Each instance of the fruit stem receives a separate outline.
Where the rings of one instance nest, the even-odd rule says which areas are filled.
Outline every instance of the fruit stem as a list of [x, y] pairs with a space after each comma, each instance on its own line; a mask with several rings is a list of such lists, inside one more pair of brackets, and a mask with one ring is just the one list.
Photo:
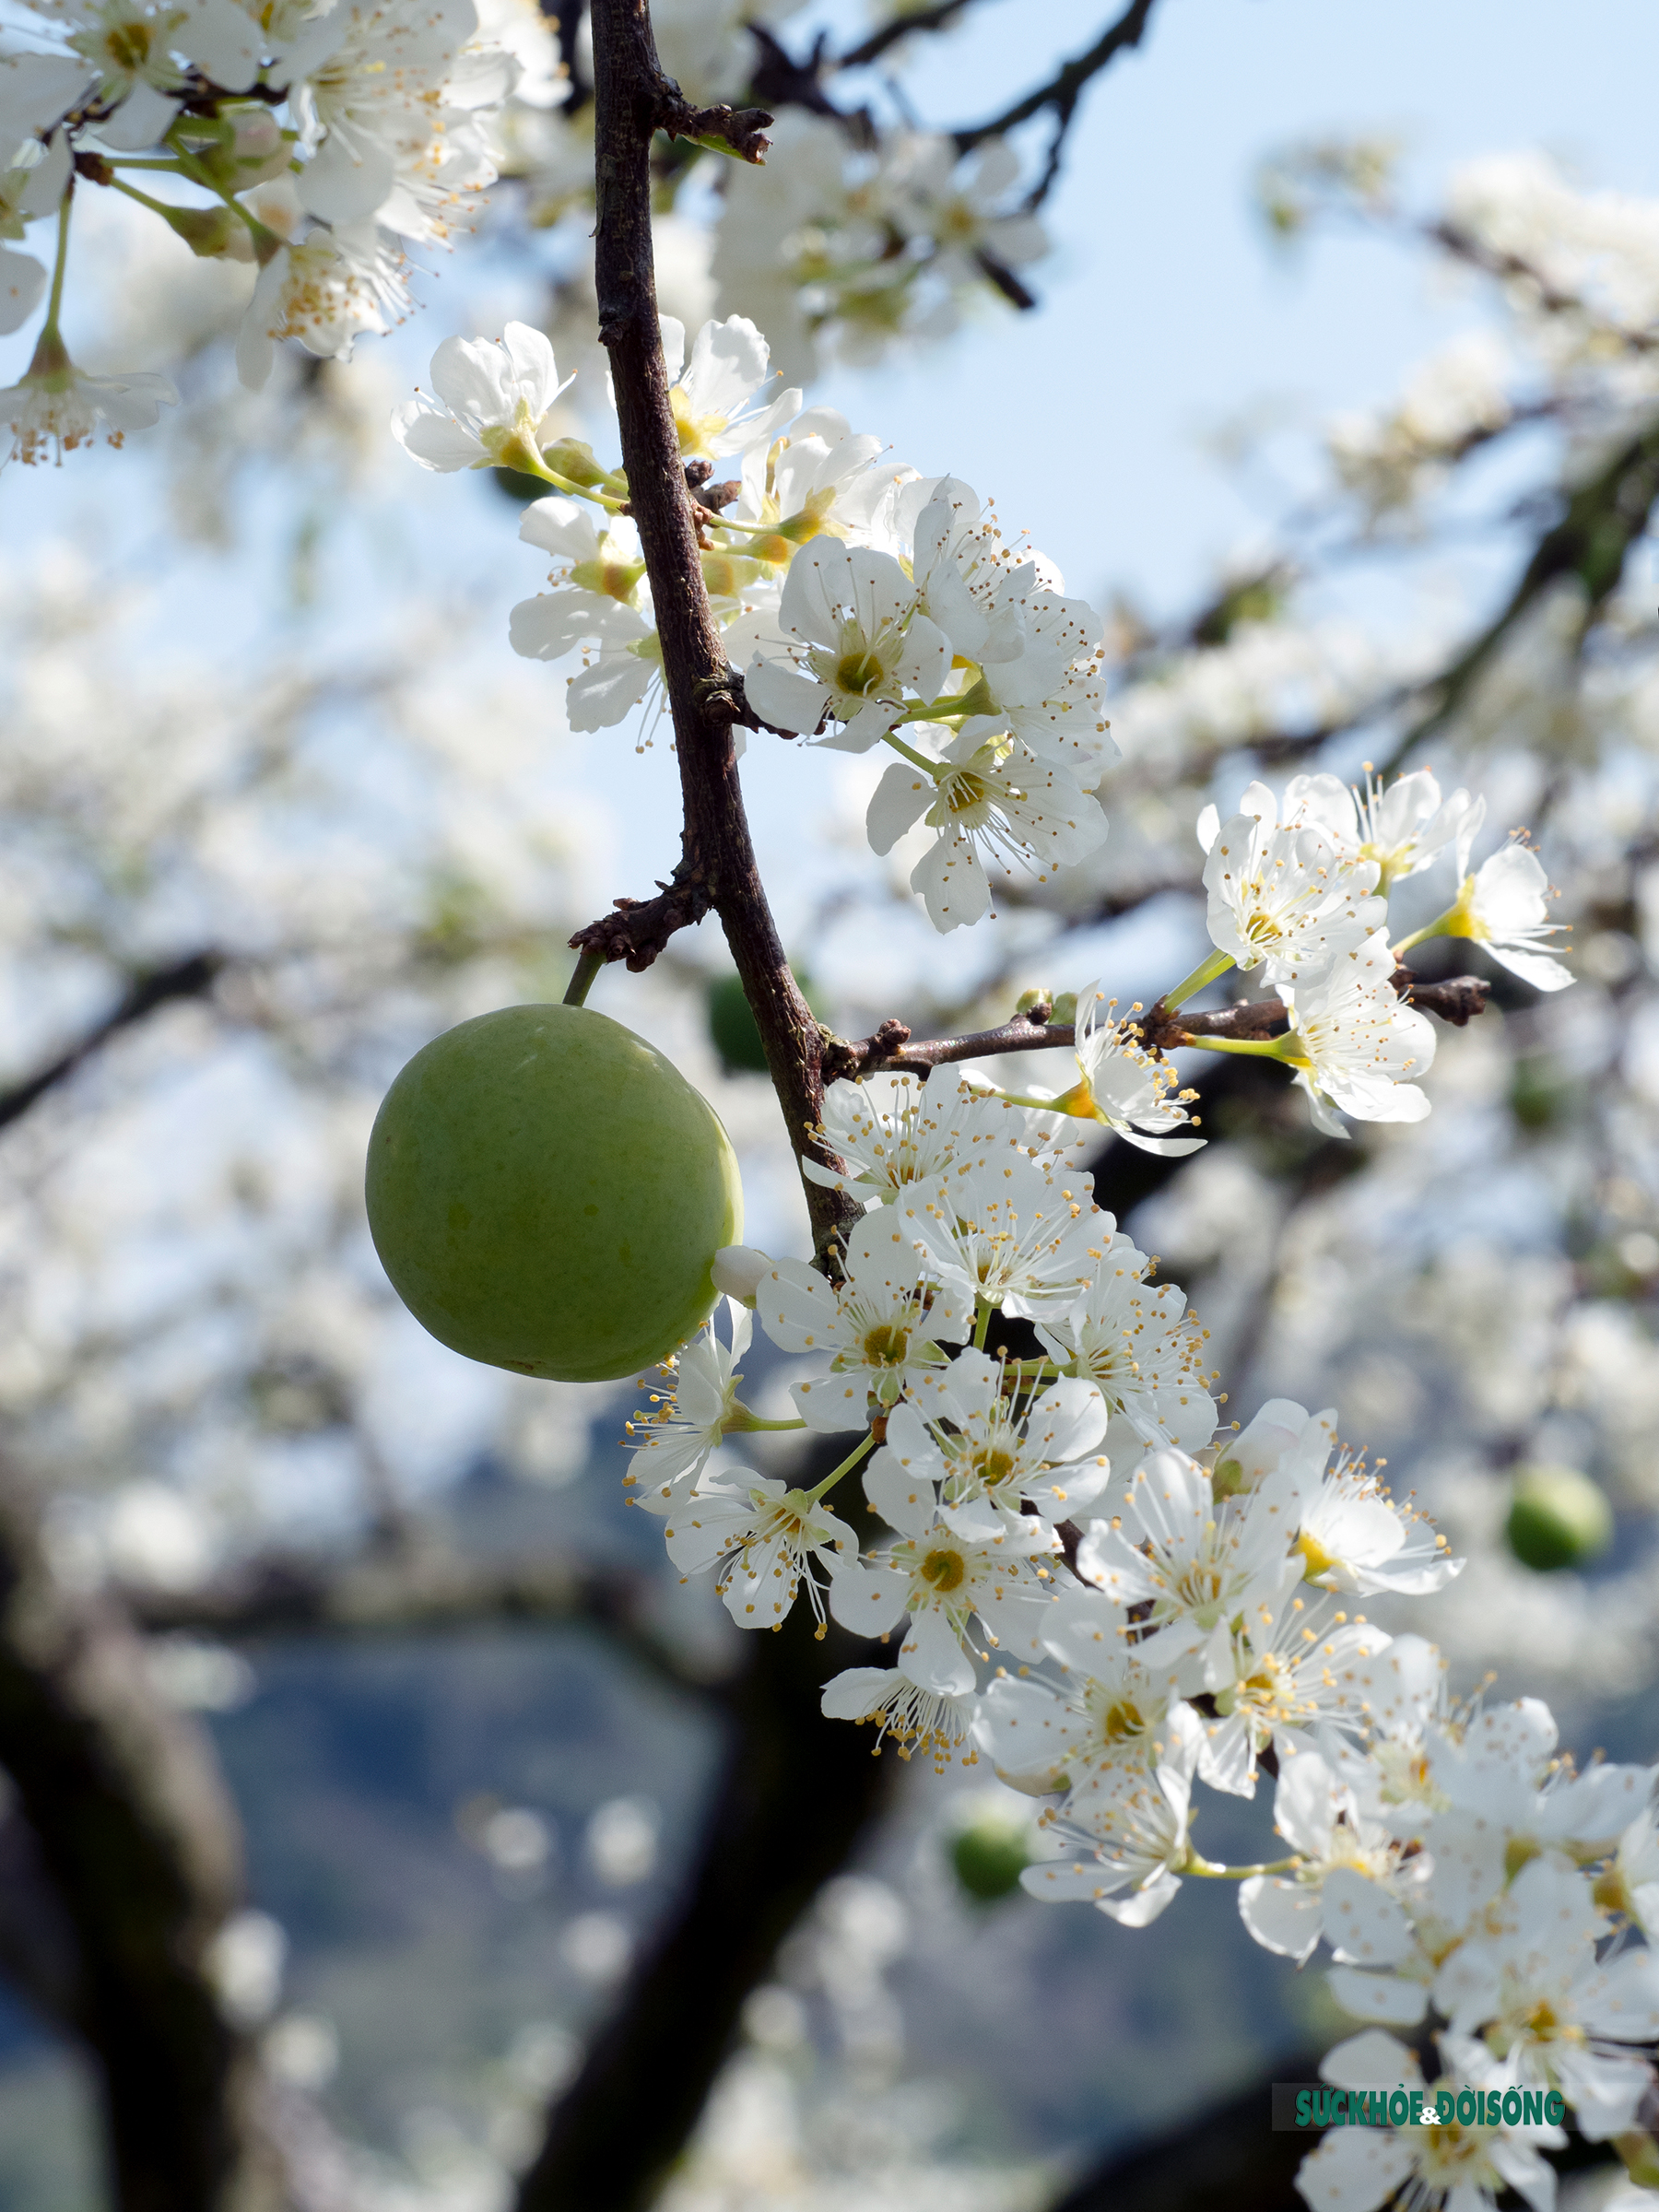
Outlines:
[[875, 1440], [872, 1430], [867, 1432], [851, 1453], [820, 1483], [809, 1494], [810, 1500], [815, 1504], [822, 1500], [843, 1475], [851, 1471], [870, 1449]]
[[563, 1003], [569, 1006], [584, 1006], [589, 989], [605, 964], [603, 956], [588, 950], [582, 950], [563, 996]]

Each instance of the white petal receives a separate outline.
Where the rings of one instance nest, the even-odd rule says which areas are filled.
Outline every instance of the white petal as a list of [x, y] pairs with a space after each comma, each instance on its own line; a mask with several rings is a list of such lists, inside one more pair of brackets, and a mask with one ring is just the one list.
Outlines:
[[16, 331], [31, 315], [46, 289], [46, 272], [42, 265], [32, 258], [0, 245], [0, 335]]
[[170, 128], [180, 104], [143, 80], [136, 81], [112, 117], [96, 126], [99, 139], [112, 149], [124, 152], [138, 152], [158, 143]]
[[745, 696], [762, 721], [800, 735], [816, 732], [831, 700], [828, 688], [781, 662], [762, 660], [758, 654], [745, 672]]

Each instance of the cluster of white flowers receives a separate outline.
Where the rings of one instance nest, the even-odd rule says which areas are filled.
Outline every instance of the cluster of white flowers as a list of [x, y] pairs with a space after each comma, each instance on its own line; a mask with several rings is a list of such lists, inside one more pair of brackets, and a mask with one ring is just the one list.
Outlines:
[[[65, 0], [28, 18], [27, 33], [40, 44], [0, 57], [0, 236], [19, 240], [31, 221], [57, 218], [56, 265], [32, 369], [0, 398], [19, 459], [85, 443], [103, 418], [115, 443], [126, 429], [150, 424], [177, 394], [161, 376], [88, 377], [72, 364], [57, 327], [76, 183], [112, 189], [155, 211], [196, 254], [260, 265], [237, 352], [242, 381], [255, 389], [268, 378], [276, 342], [296, 336], [316, 356], [347, 356], [359, 333], [388, 330], [409, 308], [407, 250], [445, 241], [497, 175], [488, 126], [519, 75], [506, 48], [480, 41], [474, 0], [344, 0], [320, 12], [297, 0], [244, 7], [236, 0]], [[0, 248], [0, 333], [20, 328], [48, 291], [44, 264]]]
[[794, 362], [829, 348], [852, 362], [876, 361], [898, 336], [937, 339], [956, 330], [969, 295], [1034, 263], [1049, 251], [1041, 223], [1015, 204], [1021, 163], [1005, 140], [994, 137], [962, 159], [948, 137], [909, 130], [888, 132], [868, 151], [851, 143], [843, 127], [804, 110], [789, 110], [771, 132], [775, 150], [764, 172], [735, 171], [727, 179], [711, 268], [722, 299], [759, 309]]
[[[1471, 872], [1471, 849], [1485, 819], [1485, 803], [1462, 789], [1444, 801], [1433, 774], [1423, 769], [1360, 794], [1328, 772], [1292, 778], [1281, 803], [1259, 782], [1247, 788], [1237, 814], [1224, 823], [1213, 806], [1201, 815], [1197, 833], [1206, 851], [1207, 924], [1218, 955], [1196, 976], [1204, 981], [1233, 965], [1277, 985], [1289, 1022], [1286, 1035], [1265, 1044], [1233, 1042], [1229, 1049], [1263, 1052], [1292, 1065], [1319, 1129], [1335, 1137], [1347, 1135], [1341, 1114], [1375, 1122], [1421, 1121], [1430, 1105], [1413, 1076], [1426, 1071], [1436, 1049], [1432, 1026], [1394, 986], [1400, 958], [1411, 946], [1440, 934], [1485, 942], [1493, 958], [1540, 990], [1561, 989], [1572, 977], [1549, 948], [1548, 883], [1541, 865], [1528, 847], [1512, 841]], [[1459, 893], [1453, 906], [1435, 920], [1396, 942], [1388, 928], [1388, 890], [1428, 868], [1449, 845], [1455, 848]]]
[[[710, 1571], [739, 1627], [777, 1627], [804, 1591], [816, 1615], [897, 1648], [887, 1664], [848, 1668], [826, 1685], [823, 1710], [945, 1761], [988, 1757], [1006, 1783], [1046, 1801], [1024, 1887], [1039, 1900], [1086, 1901], [1131, 1927], [1152, 1922], [1188, 1878], [1237, 1879], [1242, 1920], [1259, 1944], [1303, 1962], [1325, 1941], [1335, 2001], [1368, 2028], [1329, 2054], [1326, 2079], [1351, 2088], [1421, 2084], [1416, 2056], [1386, 2032], [1439, 2015], [1443, 2080], [1485, 2091], [1478, 2116], [1379, 2131], [1337, 2128], [1309, 2159], [1300, 2187], [1316, 2212], [1369, 2212], [1414, 2178], [1413, 2203], [1479, 2206], [1512, 2183], [1545, 2212], [1552, 2173], [1540, 2153], [1564, 2139], [1536, 2103], [1552, 2089], [1593, 2139], [1627, 2132], [1655, 2080], [1648, 2049], [1659, 2036], [1658, 1769], [1598, 1763], [1575, 1775], [1542, 1703], [1455, 1705], [1433, 1645], [1376, 1627], [1353, 1601], [1438, 1593], [1461, 1571], [1443, 1536], [1337, 1439], [1335, 1416], [1277, 1399], [1219, 1435], [1200, 1325], [1092, 1196], [1071, 1159], [1064, 1116], [938, 1076], [831, 1087], [823, 1133], [847, 1163], [839, 1183], [869, 1203], [841, 1251], [841, 1280], [741, 1247], [720, 1255], [731, 1343], [706, 1327], [632, 1430], [635, 1501], [663, 1521], [668, 1553], [685, 1575]], [[776, 1347], [817, 1364], [792, 1390], [806, 1429], [858, 1432], [852, 1454], [810, 1490], [712, 1460], [725, 1439], [765, 1426], [738, 1395], [749, 1305]], [[1246, 1867], [1213, 1864], [1194, 1843], [1195, 1784], [1249, 1798], [1268, 1773], [1284, 1856]], [[1347, 833], [1371, 852], [1369, 881], [1416, 866], [1448, 811], [1384, 797], [1357, 810]], [[1217, 847], [1286, 836], [1248, 816], [1218, 831]], [[1351, 906], [1324, 912], [1359, 958], [1368, 916]], [[995, 1338], [1024, 1321], [1040, 1355], [1015, 1359]], [[1281, 867], [1330, 865], [1293, 830]], [[862, 1510], [832, 1497], [862, 1462]], [[885, 1538], [861, 1552], [865, 1514], [879, 1517]]]
[[[879, 783], [868, 810], [871, 844], [883, 853], [918, 822], [933, 836], [911, 879], [941, 931], [980, 920], [993, 903], [987, 863], [1018, 862], [1045, 880], [1102, 842], [1108, 822], [1091, 790], [1114, 755], [1101, 702], [1102, 622], [1040, 554], [1005, 544], [994, 513], [970, 487], [951, 477], [923, 478], [827, 407], [804, 410], [795, 388], [768, 400], [770, 348], [752, 323], [735, 317], [704, 325], [688, 353], [681, 326], [664, 319], [673, 405], [685, 461], [733, 467], [720, 512], [708, 513], [702, 565], [713, 606], [756, 713], [773, 727], [858, 753], [883, 742], [900, 757]], [[636, 532], [623, 516], [627, 480], [572, 439], [541, 448], [537, 429], [558, 385], [551, 347], [538, 333], [512, 324], [502, 343], [450, 341], [432, 362], [435, 393], [400, 409], [393, 427], [415, 458], [432, 469], [512, 465], [559, 488], [526, 511], [520, 535], [555, 556], [554, 589], [513, 609], [511, 641], [522, 654], [556, 660], [581, 647], [585, 664], [569, 687], [571, 724], [589, 731], [616, 724], [648, 695], [661, 705], [661, 658]], [[576, 502], [581, 497], [612, 516], [603, 533]]]

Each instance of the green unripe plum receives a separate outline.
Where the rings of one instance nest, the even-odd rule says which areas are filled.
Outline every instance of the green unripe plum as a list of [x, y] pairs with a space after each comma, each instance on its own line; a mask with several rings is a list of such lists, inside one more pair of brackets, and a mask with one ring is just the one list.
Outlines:
[[[740, 978], [734, 971], [712, 980], [707, 989], [708, 1032], [726, 1073], [767, 1073], [768, 1065], [760, 1035]], [[826, 1018], [824, 1007], [808, 976], [795, 970], [795, 980], [811, 1012], [820, 1020]]]
[[949, 1843], [952, 1868], [963, 1890], [979, 1903], [992, 1903], [1012, 1893], [1019, 1885], [1020, 1876], [1032, 1860], [1029, 1821], [996, 1807], [979, 1811], [959, 1830]]
[[382, 1102], [371, 1136], [365, 1187], [371, 1236], [390, 1280], [417, 1320], [442, 1343], [471, 1359], [538, 1377], [583, 1382], [619, 1379], [663, 1359], [704, 1322], [717, 1300], [710, 1266], [719, 1247], [742, 1241], [742, 1196], [736, 1160], [719, 1117], [665, 1056], [619, 1023], [580, 1006], [535, 1004], [503, 1009], [463, 1023], [426, 1045], [400, 1072]]
[[1578, 1470], [1566, 1466], [1535, 1465], [1522, 1468], [1515, 1477], [1507, 1533], [1510, 1548], [1521, 1562], [1540, 1572], [1583, 1565], [1606, 1550], [1613, 1535], [1613, 1516], [1606, 1495], [1594, 1481]]

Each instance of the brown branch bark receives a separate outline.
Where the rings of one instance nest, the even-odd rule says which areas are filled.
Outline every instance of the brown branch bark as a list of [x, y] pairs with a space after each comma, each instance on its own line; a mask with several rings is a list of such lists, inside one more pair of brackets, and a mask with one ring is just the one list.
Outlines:
[[871, 65], [895, 45], [911, 36], [947, 28], [972, 4], [972, 0], [935, 0], [935, 4], [897, 15], [858, 44], [837, 58], [831, 65], [839, 69]]
[[[1163, 1053], [1178, 1049], [1187, 1041], [1207, 1038], [1256, 1041], [1284, 1033], [1289, 1023], [1284, 1002], [1276, 997], [1241, 1004], [1210, 1013], [1169, 1012], [1159, 1001], [1137, 1019], [1143, 1041], [1152, 1051]], [[1390, 979], [1396, 993], [1409, 1004], [1460, 1028], [1484, 1010], [1493, 986], [1486, 980], [1468, 975], [1432, 982], [1418, 978], [1410, 969], [1397, 968]]]
[[[650, 148], [655, 128], [683, 129], [690, 111], [658, 63], [646, 0], [596, 0], [593, 9], [596, 123], [596, 276], [601, 339], [611, 356], [624, 465], [653, 595], [676, 735], [683, 807], [682, 856], [665, 898], [686, 910], [717, 911], [754, 1015], [794, 1151], [829, 1159], [812, 1135], [821, 1109], [820, 1033], [791, 972], [759, 877], [739, 783], [731, 725], [743, 708], [707, 598], [660, 340], [652, 246]], [[819, 1256], [857, 1210], [842, 1194], [804, 1182]], [[630, 951], [604, 939], [582, 948], [642, 963], [645, 945], [630, 929]], [[671, 917], [664, 912], [651, 924], [659, 930]]]
[[1052, 79], [981, 124], [961, 128], [951, 134], [959, 152], [965, 155], [991, 137], [1001, 136], [1048, 110], [1053, 113], [1054, 126], [1043, 173], [1027, 203], [1033, 209], [1045, 200], [1057, 177], [1064, 147], [1086, 88], [1122, 53], [1140, 46], [1157, 0], [1133, 0], [1123, 15], [1108, 27], [1091, 48], [1065, 64]]
[[[1077, 1040], [1074, 1025], [1040, 1020], [1036, 1015], [1018, 1014], [1000, 1027], [938, 1040], [912, 1041], [905, 1024], [889, 1017], [867, 1038], [854, 1041], [826, 1035], [822, 1063], [824, 1081], [860, 1079], [872, 1073], [915, 1071], [924, 1076], [938, 1065], [1008, 1053], [1072, 1047]], [[1159, 1001], [1135, 1020], [1144, 1043], [1159, 1053], [1179, 1049], [1185, 1041], [1197, 1038], [1263, 1039], [1280, 1033], [1288, 1026], [1284, 1002], [1271, 997], [1206, 1014], [1170, 1013]], [[1392, 978], [1396, 992], [1410, 1003], [1459, 1028], [1484, 1010], [1492, 987], [1486, 980], [1469, 976], [1428, 982], [1403, 967]]]
[[206, 1965], [209, 1945], [243, 1896], [239, 1823], [204, 1737], [150, 1688], [140, 1641], [112, 1601], [75, 1595], [59, 1583], [41, 1545], [34, 1503], [14, 1474], [0, 1471], [0, 1761], [12, 1778], [44, 1869], [65, 1907], [79, 1960], [73, 2001], [80, 2027], [101, 2068], [111, 2191], [122, 2212], [270, 2212], [285, 2201], [279, 2161], [260, 2124], [255, 2055], [222, 2014]]
[[1073, 1025], [1040, 1022], [1030, 1016], [1018, 1013], [1009, 1022], [991, 1030], [912, 1043], [907, 1025], [890, 1018], [868, 1037], [856, 1042], [831, 1037], [826, 1040], [823, 1060], [824, 1080], [858, 1079], [872, 1073], [913, 1071], [924, 1076], [938, 1065], [1004, 1053], [1072, 1046], [1076, 1037]]
[[134, 977], [117, 1007], [68, 1050], [28, 1077], [0, 1092], [0, 1129], [17, 1120], [48, 1092], [67, 1080], [80, 1066], [120, 1031], [138, 1022], [166, 1003], [208, 994], [226, 963], [223, 954], [206, 948], [160, 969]]

